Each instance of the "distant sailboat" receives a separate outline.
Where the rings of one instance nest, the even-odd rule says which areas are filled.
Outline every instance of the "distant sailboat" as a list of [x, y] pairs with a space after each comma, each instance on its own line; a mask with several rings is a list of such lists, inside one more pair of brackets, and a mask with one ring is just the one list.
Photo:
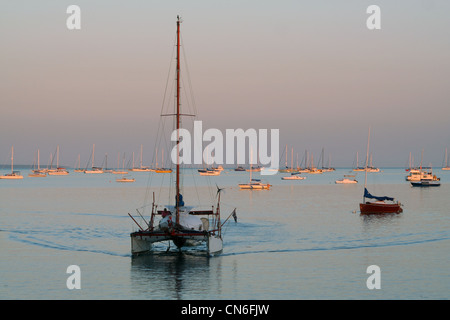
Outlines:
[[[143, 146], [141, 143], [140, 158], [140, 166], [138, 167], [134, 167], [134, 159], [133, 162], [133, 168], [130, 169], [130, 171], [139, 172], [146, 172], [151, 171], [149, 167], [144, 167], [143, 164]], [[133, 155], [134, 157], [134, 154]]]
[[82, 170], [81, 168], [80, 157], [80, 153], [78, 156], [77, 164], [75, 169], [74, 172], [84, 172], [83, 168]]
[[14, 159], [14, 149], [12, 145], [11, 152], [11, 173], [0, 176], [0, 179], [23, 179], [23, 177], [20, 173], [19, 171], [14, 171], [14, 165], [13, 167]]
[[[156, 161], [156, 168], [154, 169], [149, 170], [152, 171], [156, 173], [171, 173], [173, 169], [161, 167], [158, 167], [158, 163], [157, 150], [156, 148], [156, 157], [155, 155]], [[164, 149], [162, 149], [162, 156], [161, 154], [162, 159], [162, 163], [164, 166]]]
[[37, 151], [37, 169], [35, 166], [34, 169], [33, 168], [32, 173], [28, 174], [29, 177], [45, 177], [47, 176], [45, 172], [44, 171], [40, 169], [40, 162], [39, 157], [40, 159], [39, 148]]
[[135, 178], [132, 178], [126, 177], [125, 176], [121, 178], [118, 178], [117, 177], [116, 182], [135, 182]]
[[248, 170], [250, 173], [250, 179], [249, 183], [245, 183], [239, 184], [240, 189], [249, 190], [259, 190], [270, 189], [271, 185], [268, 183], [262, 183], [260, 179], [252, 179], [252, 171], [253, 173], [252, 166], [252, 152], [251, 150], [250, 163], [250, 170]]
[[355, 175], [344, 175], [344, 178], [335, 181], [336, 184], [356, 184], [359, 182], [355, 179]]
[[299, 173], [291, 173], [291, 175], [290, 176], [286, 176], [281, 178], [283, 180], [303, 180], [307, 178], [303, 176], [302, 175], [301, 177]]
[[122, 170], [120, 170], [120, 151], [118, 154], [117, 165], [117, 166], [116, 170], [113, 170], [112, 173], [115, 174], [129, 174], [127, 173], [129, 172], [124, 169], [125, 165], [124, 166], [125, 158], [125, 154], [124, 152], [122, 163]]
[[64, 175], [68, 175], [69, 173], [65, 168], [61, 167], [59, 167], [59, 146], [58, 144], [56, 153], [57, 157], [57, 160], [56, 169], [52, 169], [48, 170], [47, 174], [50, 175], [60, 176]]
[[84, 173], [89, 174], [99, 174], [103, 173], [103, 168], [97, 167], [94, 166], [94, 162], [95, 148], [95, 144], [93, 144], [93, 146], [91, 158], [92, 162], [91, 165], [91, 169], [87, 170], [89, 169], [84, 170]]

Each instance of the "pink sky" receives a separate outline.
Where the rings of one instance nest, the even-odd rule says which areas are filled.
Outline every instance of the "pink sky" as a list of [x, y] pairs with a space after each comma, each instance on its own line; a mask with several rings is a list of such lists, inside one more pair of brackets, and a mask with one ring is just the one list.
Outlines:
[[[32, 163], [37, 148], [41, 150], [41, 163], [46, 163], [50, 154], [60, 145], [61, 162], [72, 167], [81, 153], [82, 164], [87, 162], [94, 142], [96, 146], [96, 158], [101, 159], [107, 152], [116, 162], [118, 152], [139, 153], [142, 144], [148, 165], [153, 155], [154, 142], [175, 35], [175, 20], [179, 13], [183, 18], [182, 31], [199, 118], [205, 128], [280, 129], [280, 155], [286, 143], [302, 156], [306, 149], [318, 155], [323, 147], [331, 155], [334, 166], [351, 166], [357, 152], [365, 154], [368, 125], [372, 128], [371, 150], [377, 166], [405, 166], [411, 151], [417, 161], [423, 148], [425, 163], [441, 166], [445, 148], [450, 146], [449, 120], [450, 26], [449, 1], [198, 1], [76, 1], [81, 9], [81, 30], [69, 31], [66, 27], [68, 1], [8, 1], [0, 10], [0, 36], [2, 40], [0, 85], [0, 107], [2, 122], [0, 129], [0, 163], [9, 163], [11, 144], [15, 150], [15, 164]], [[375, 3], [381, 7], [381, 30], [370, 31], [366, 27], [366, 7]]]

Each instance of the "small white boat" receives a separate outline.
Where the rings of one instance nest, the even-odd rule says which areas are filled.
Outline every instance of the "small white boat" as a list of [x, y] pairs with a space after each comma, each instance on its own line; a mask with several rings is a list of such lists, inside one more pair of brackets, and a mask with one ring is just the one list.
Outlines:
[[209, 169], [199, 169], [198, 171], [200, 175], [205, 176], [216, 176], [221, 174], [221, 170]]
[[45, 171], [40, 169], [40, 157], [39, 148], [37, 151], [37, 169], [34, 165], [34, 168], [31, 173], [28, 174], [29, 177], [45, 177], [47, 176]]
[[118, 178], [117, 177], [116, 182], [135, 182], [135, 178], [131, 178], [123, 177], [122, 178]]
[[95, 148], [95, 144], [93, 144], [93, 146], [91, 158], [92, 158], [91, 169], [88, 169], [84, 170], [84, 173], [87, 174], [97, 174], [104, 173], [103, 168], [97, 167], [94, 166], [94, 160]]
[[48, 175], [55, 175], [59, 176], [64, 175], [68, 175], [69, 173], [65, 168], [61, 167], [59, 167], [59, 144], [57, 147], [56, 155], [57, 161], [56, 165], [56, 169], [49, 169], [47, 172]]
[[283, 180], [303, 180], [307, 178], [302, 176], [301, 176], [298, 174], [291, 174], [290, 176], [286, 176], [281, 178]]
[[354, 184], [358, 183], [358, 181], [354, 179], [344, 178], [343, 179], [337, 180], [334, 182], [337, 184]]
[[20, 173], [19, 171], [13, 171], [12, 173], [6, 174], [2, 176], [0, 176], [0, 179], [23, 179], [23, 177]]
[[259, 181], [260, 180], [253, 179], [252, 180], [250, 183], [240, 184], [239, 185], [240, 189], [255, 190], [261, 190], [266, 189], [266, 190], [270, 189], [271, 185], [267, 183], [266, 184]]
[[92, 167], [91, 169], [84, 170], [84, 173], [89, 174], [99, 174], [104, 173], [103, 169], [101, 168], [96, 167]]
[[56, 175], [58, 176], [63, 175], [67, 175], [70, 173], [64, 168], [60, 167], [56, 169], [52, 169], [47, 172], [48, 175]]

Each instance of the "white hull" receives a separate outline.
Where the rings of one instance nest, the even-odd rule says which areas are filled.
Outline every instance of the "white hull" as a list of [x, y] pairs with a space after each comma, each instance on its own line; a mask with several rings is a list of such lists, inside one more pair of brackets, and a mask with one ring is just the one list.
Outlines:
[[283, 177], [280, 179], [285, 180], [302, 180], [306, 179], [306, 177], [296, 176], [290, 176], [286, 177]]
[[239, 187], [242, 189], [257, 190], [270, 189], [271, 184], [239, 184]]
[[99, 174], [103, 173], [103, 170], [85, 170], [84, 173], [89, 174]]
[[133, 178], [123, 178], [119, 179], [116, 179], [116, 182], [135, 182], [135, 179]]
[[6, 174], [8, 175], [0, 176], [0, 179], [7, 179], [12, 180], [19, 179], [23, 179], [23, 176], [22, 175], [12, 174]]

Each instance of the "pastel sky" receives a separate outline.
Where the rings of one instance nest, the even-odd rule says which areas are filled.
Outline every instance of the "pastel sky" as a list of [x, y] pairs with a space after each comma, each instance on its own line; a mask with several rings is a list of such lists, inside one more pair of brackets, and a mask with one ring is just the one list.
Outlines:
[[[0, 115], [0, 163], [10, 163], [10, 148], [14, 145], [16, 164], [32, 163], [36, 150], [40, 148], [41, 164], [45, 164], [59, 144], [61, 164], [73, 167], [80, 153], [82, 165], [87, 162], [94, 142], [97, 160], [106, 153], [116, 160], [118, 153], [139, 154], [141, 143], [144, 149], [144, 162], [149, 165], [153, 156], [156, 132], [175, 38], [177, 14], [183, 17], [182, 32], [198, 114], [204, 128], [280, 129], [280, 155], [286, 144], [302, 157], [306, 149], [318, 157], [323, 147], [335, 166], [352, 166], [356, 154], [365, 155], [368, 126], [372, 130], [371, 149], [375, 166], [406, 166], [411, 151], [417, 164], [424, 148], [424, 164], [441, 167], [446, 147], [450, 148], [450, 1], [440, 0], [347, 0], [217, 1], [213, 0], [179, 1], [111, 1], [0, 0]], [[366, 8], [373, 3], [381, 7], [381, 30], [368, 30]], [[67, 6], [75, 4], [81, 8], [81, 30], [67, 30]]]

